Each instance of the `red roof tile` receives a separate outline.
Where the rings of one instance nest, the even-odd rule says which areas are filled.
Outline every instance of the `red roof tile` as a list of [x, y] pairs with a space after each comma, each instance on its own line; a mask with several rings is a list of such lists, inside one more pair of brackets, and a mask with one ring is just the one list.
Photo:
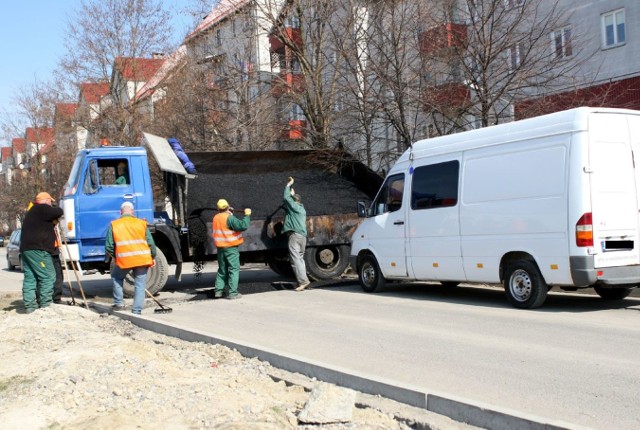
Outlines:
[[55, 117], [61, 119], [71, 119], [74, 115], [79, 105], [75, 103], [57, 103], [55, 107]]
[[153, 77], [153, 76], [160, 68], [165, 61], [165, 58], [152, 59], [124, 57], [117, 57], [115, 60], [115, 69], [120, 72], [125, 81], [147, 81]]
[[26, 150], [26, 140], [23, 138], [13, 138], [12, 141], [12, 149], [19, 153], [24, 153]]
[[28, 127], [25, 134], [27, 144], [28, 143], [41, 144], [49, 144], [55, 140], [55, 130], [49, 127], [45, 128], [38, 128]]
[[84, 98], [85, 101], [90, 104], [94, 104], [99, 103], [101, 98], [109, 93], [110, 90], [109, 83], [103, 82], [98, 83], [84, 83], [80, 84], [80, 99]]

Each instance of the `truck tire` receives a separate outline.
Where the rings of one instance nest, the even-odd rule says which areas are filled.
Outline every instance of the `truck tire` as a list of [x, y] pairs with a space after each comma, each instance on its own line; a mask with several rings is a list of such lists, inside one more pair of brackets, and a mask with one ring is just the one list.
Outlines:
[[[168, 271], [169, 267], [166, 258], [161, 250], [157, 247], [155, 262], [155, 266], [149, 269], [147, 275], [146, 288], [151, 294], [155, 294], [161, 290], [165, 285], [168, 279]], [[134, 282], [134, 278], [130, 272], [124, 279], [123, 286], [124, 297], [129, 298], [133, 298], [135, 289]], [[116, 264], [112, 258], [111, 267]]]
[[627, 288], [623, 287], [619, 288], [606, 288], [598, 286], [594, 286], [595, 291], [602, 299], [609, 300], [620, 300], [625, 298], [631, 294], [633, 288]]
[[328, 246], [310, 247], [305, 250], [304, 259], [309, 277], [316, 281], [332, 279], [342, 275], [349, 265], [349, 246], [345, 245], [330, 245]]
[[371, 255], [367, 255], [362, 260], [357, 269], [358, 271], [358, 276], [360, 284], [363, 290], [370, 293], [378, 291], [382, 289], [386, 282], [380, 269], [375, 257]]
[[530, 309], [540, 307], [546, 299], [549, 288], [542, 276], [536, 264], [529, 260], [518, 260], [507, 263], [505, 269], [504, 284], [505, 292], [510, 303], [517, 308], [526, 309]]
[[267, 264], [272, 271], [281, 276], [289, 278], [294, 278], [295, 276], [291, 264], [288, 260], [274, 260], [267, 261]]

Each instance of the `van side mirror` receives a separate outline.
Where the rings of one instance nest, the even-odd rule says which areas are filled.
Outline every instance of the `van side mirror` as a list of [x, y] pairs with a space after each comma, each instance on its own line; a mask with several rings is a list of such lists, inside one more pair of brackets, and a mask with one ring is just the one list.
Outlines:
[[363, 217], [367, 217], [368, 215], [367, 207], [369, 206], [367, 201], [365, 200], [359, 200], [357, 204], [357, 206], [358, 216], [362, 218]]

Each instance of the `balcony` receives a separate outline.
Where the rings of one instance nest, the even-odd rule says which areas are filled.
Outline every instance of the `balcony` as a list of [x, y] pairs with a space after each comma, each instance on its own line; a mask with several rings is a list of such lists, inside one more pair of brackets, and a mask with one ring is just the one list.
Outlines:
[[[301, 29], [288, 27], [281, 30], [281, 34], [283, 38], [292, 41], [295, 46], [302, 46]], [[272, 52], [280, 50], [284, 48], [285, 44], [281, 41], [279, 37], [272, 33], [269, 37], [270, 51]]]
[[464, 47], [467, 43], [467, 28], [465, 24], [447, 23], [422, 32], [419, 37], [420, 51], [422, 55], [436, 54], [444, 50], [455, 47]]
[[443, 111], [441, 110], [462, 109], [471, 106], [471, 96], [469, 87], [461, 83], [446, 83], [441, 85], [431, 87], [425, 90], [424, 99], [424, 109], [427, 113], [433, 110]]
[[304, 91], [305, 85], [304, 76], [300, 73], [294, 73], [290, 71], [282, 71], [278, 74], [273, 74], [271, 81], [271, 91], [273, 96], [276, 97], [292, 92], [299, 93]]
[[303, 139], [306, 135], [306, 130], [307, 122], [304, 120], [289, 120], [287, 124], [282, 127], [280, 135], [280, 139], [289, 140], [298, 140]]

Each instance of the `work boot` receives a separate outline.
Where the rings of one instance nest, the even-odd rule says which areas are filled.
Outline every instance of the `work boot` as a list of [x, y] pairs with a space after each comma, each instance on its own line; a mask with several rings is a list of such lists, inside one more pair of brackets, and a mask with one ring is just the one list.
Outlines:
[[214, 299], [218, 299], [223, 297], [223, 292], [219, 292], [217, 290], [214, 294]]
[[239, 299], [243, 296], [239, 293], [238, 293], [231, 295], [227, 296], [228, 301], [229, 300], [234, 300]]
[[302, 291], [306, 289], [310, 284], [310, 282], [300, 284], [296, 289], [295, 287], [295, 291]]
[[119, 305], [114, 304], [111, 308], [113, 312], [114, 311], [120, 311], [124, 310], [125, 306], [121, 304]]

